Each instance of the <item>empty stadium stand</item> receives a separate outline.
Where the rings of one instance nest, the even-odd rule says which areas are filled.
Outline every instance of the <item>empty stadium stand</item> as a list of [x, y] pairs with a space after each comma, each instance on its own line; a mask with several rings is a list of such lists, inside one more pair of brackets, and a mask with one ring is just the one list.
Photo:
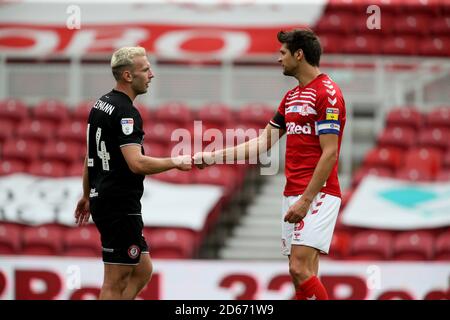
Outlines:
[[[324, 13], [318, 21], [314, 28], [321, 38], [325, 52], [331, 53], [344, 52], [349, 54], [421, 55], [430, 56], [447, 56], [450, 49], [450, 42], [448, 38], [450, 31], [450, 21], [448, 17], [447, 7], [444, 2], [440, 3], [432, 1], [418, 1], [415, 5], [412, 0], [406, 3], [385, 1], [381, 2], [349, 1], [331, 1], [327, 6]], [[370, 4], [378, 6], [382, 15], [382, 21], [378, 27], [369, 27], [368, 16], [357, 14], [365, 11]], [[342, 43], [341, 38], [345, 39], [343, 45], [337, 45]]]

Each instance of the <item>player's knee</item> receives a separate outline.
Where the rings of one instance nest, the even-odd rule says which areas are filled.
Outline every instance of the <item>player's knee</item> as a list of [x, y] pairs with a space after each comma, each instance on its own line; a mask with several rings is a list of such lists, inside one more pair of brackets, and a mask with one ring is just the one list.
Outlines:
[[148, 284], [150, 282], [152, 275], [153, 270], [151, 266], [147, 269], [143, 273], [141, 277], [143, 285], [144, 286]]
[[127, 287], [128, 283], [131, 274], [131, 270], [130, 272], [113, 272], [115, 273], [108, 272], [105, 276], [104, 282], [103, 285], [104, 289], [109, 290], [116, 292], [122, 292]]
[[152, 276], [153, 270], [153, 266], [151, 263], [148, 265], [143, 269], [139, 272], [138, 276], [140, 284], [140, 285], [142, 288], [150, 282]]
[[103, 285], [103, 289], [112, 292], [118, 292], [120, 293], [124, 291], [127, 286], [128, 282], [126, 278], [120, 278], [113, 281], [105, 281]]
[[314, 274], [314, 272], [306, 263], [292, 262], [291, 262], [289, 266], [289, 271], [291, 276], [294, 280], [296, 282], [301, 283], [305, 281], [309, 278]]

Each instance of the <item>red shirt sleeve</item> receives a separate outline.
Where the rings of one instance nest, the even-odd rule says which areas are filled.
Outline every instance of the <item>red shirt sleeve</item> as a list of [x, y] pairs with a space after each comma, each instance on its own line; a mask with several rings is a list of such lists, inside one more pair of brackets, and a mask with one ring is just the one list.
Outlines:
[[345, 115], [345, 104], [340, 90], [335, 87], [327, 88], [324, 87], [323, 89], [317, 92], [316, 108], [317, 114], [317, 124], [318, 134], [340, 134], [341, 120]]

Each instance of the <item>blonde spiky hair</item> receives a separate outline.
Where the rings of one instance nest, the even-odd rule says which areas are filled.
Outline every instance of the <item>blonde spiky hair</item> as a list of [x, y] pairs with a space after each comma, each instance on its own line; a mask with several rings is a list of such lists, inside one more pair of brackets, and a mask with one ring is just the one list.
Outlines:
[[119, 80], [124, 67], [128, 67], [133, 65], [134, 61], [133, 61], [135, 57], [140, 56], [145, 56], [146, 52], [145, 48], [141, 47], [122, 47], [113, 53], [111, 60], [111, 66], [113, 74], [116, 80]]

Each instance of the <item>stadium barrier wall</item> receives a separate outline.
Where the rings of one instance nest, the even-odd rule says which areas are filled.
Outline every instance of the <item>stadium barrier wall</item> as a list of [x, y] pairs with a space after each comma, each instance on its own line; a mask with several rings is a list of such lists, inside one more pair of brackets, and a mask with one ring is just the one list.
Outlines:
[[[179, 260], [155, 260], [153, 277], [150, 283], [139, 296], [140, 299], [179, 300], [232, 300], [236, 299], [257, 300], [276, 300], [293, 299], [294, 293], [286, 262]], [[448, 299], [450, 270], [450, 264], [442, 262], [376, 262], [348, 261], [344, 262], [324, 260], [321, 264], [320, 277], [328, 291], [331, 299], [373, 300], [380, 299]], [[103, 266], [100, 259], [87, 258], [22, 256], [0, 256], [0, 299], [51, 299], [62, 300], [95, 299], [99, 293], [103, 277]]]

